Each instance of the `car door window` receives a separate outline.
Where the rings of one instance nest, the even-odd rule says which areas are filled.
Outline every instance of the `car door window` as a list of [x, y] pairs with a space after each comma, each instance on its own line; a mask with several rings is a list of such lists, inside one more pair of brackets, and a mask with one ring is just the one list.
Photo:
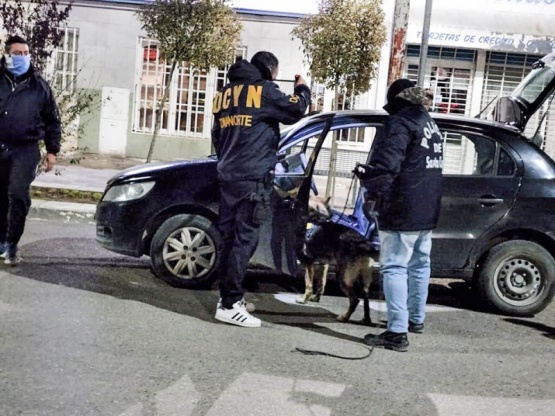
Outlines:
[[[276, 190], [283, 195], [287, 194], [292, 196], [298, 189], [306, 175], [308, 160], [314, 148], [306, 146], [308, 141], [288, 149], [285, 153], [278, 154], [278, 162], [275, 167], [275, 174], [274, 185]], [[318, 135], [312, 138], [316, 139]]]
[[446, 130], [442, 130], [444, 137], [444, 174], [449, 175], [482, 176], [512, 176], [515, 172], [515, 164], [509, 153], [492, 139], [483, 135], [469, 132], [458, 132]]
[[[337, 153], [335, 177], [347, 178], [352, 176], [352, 171], [357, 163], [366, 163], [368, 156], [368, 150], [356, 150], [351, 147], [351, 142], [364, 143], [372, 147], [376, 134], [376, 130], [382, 125], [360, 125], [364, 123], [358, 122], [349, 127], [339, 126], [331, 130], [327, 137], [334, 137], [338, 139], [340, 144]], [[274, 183], [278, 193], [294, 194], [302, 180], [301, 175], [305, 175], [308, 161], [319, 136], [319, 131], [308, 137], [304, 137], [302, 141], [278, 155], [279, 163], [275, 166], [276, 178]], [[322, 149], [315, 163], [315, 174], [318, 178], [327, 177], [329, 173], [330, 149], [327, 147]], [[311, 185], [315, 195], [319, 193], [314, 180]], [[350, 139], [348, 143], [344, 143], [346, 138]], [[346, 201], [337, 201], [341, 204]], [[325, 182], [319, 178], [320, 183]]]

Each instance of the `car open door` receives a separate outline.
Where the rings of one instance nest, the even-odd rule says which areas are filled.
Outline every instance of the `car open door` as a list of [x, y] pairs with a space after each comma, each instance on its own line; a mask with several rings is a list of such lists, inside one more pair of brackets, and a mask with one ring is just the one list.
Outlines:
[[[297, 267], [297, 254], [302, 245], [305, 236], [308, 217], [308, 201], [313, 184], [312, 180], [317, 157], [333, 122], [333, 114], [309, 125], [303, 125], [288, 134], [288, 138], [280, 143], [279, 157], [274, 184], [274, 191], [271, 198], [272, 209], [270, 219], [261, 226], [259, 243], [256, 251], [251, 261], [252, 265], [272, 269], [278, 272], [290, 275], [295, 275]], [[311, 138], [316, 138], [316, 143], [310, 155], [306, 154], [307, 146], [302, 146]]]

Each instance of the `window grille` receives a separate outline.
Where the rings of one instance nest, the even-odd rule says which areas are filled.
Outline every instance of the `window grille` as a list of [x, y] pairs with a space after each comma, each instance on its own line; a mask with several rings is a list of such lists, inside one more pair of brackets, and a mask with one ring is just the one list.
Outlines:
[[315, 82], [317, 81], [312, 80], [310, 85], [311, 89], [311, 103], [309, 111], [311, 112], [316, 111], [324, 111], [324, 105], [325, 85]]
[[[471, 62], [475, 62], [476, 58], [476, 50], [472, 49], [456, 48], [436, 46], [429, 46], [428, 49], [427, 58], [430, 59], [453, 60]], [[419, 57], [421, 48], [420, 45], [407, 45], [407, 57]]]
[[70, 94], [74, 92], [75, 88], [75, 82], [78, 72], [78, 50], [79, 30], [75, 28], [63, 28], [63, 38], [60, 46], [54, 49], [46, 65], [46, 78], [52, 83], [53, 89], [63, 94]]
[[[161, 127], [162, 132], [169, 135], [186, 135], [194, 137], [203, 137], [205, 111], [207, 95], [207, 85], [214, 79], [217, 91], [225, 85], [228, 66], [210, 72], [198, 70], [184, 62], [176, 67], [169, 89], [169, 96], [162, 110]], [[141, 38], [139, 42], [141, 67], [140, 78], [137, 86], [135, 108], [134, 131], [143, 132], [153, 132], [155, 125], [155, 117], [158, 104], [162, 98], [169, 81], [171, 67], [161, 54], [158, 48], [158, 44], [155, 40]], [[237, 57], [243, 58], [245, 54], [245, 47], [237, 51]]]
[[[460, 68], [452, 64], [446, 63], [437, 63], [427, 70], [423, 87], [430, 90], [433, 96], [433, 100], [430, 111], [454, 114], [465, 114], [469, 115], [471, 98], [471, 86], [473, 75], [473, 70], [469, 68]], [[418, 78], [418, 65], [409, 63], [406, 75], [411, 80], [416, 83]]]
[[[230, 64], [218, 69], [216, 76], [216, 91], [218, 91], [224, 87], [228, 83], [227, 76], [228, 71], [231, 64]], [[236, 50], [235, 61], [246, 58], [247, 51], [247, 47], [240, 47]]]

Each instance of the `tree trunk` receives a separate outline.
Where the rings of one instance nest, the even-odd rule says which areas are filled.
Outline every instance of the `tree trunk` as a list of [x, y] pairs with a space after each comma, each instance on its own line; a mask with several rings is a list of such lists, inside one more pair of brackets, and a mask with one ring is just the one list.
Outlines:
[[[335, 183], [336, 169], [337, 153], [338, 149], [338, 142], [340, 131], [338, 130], [333, 132], [332, 138], [332, 142], [330, 150], [330, 154], [329, 171], [327, 181], [325, 196], [326, 200], [330, 196], [330, 206], [333, 206], [334, 198]], [[339, 111], [339, 86], [337, 81], [336, 83], [334, 104], [332, 110]]]
[[158, 134], [161, 127], [161, 121], [165, 104], [168, 100], [173, 77], [177, 64], [177, 60], [173, 59], [169, 75], [164, 91], [163, 95], [161, 99], [158, 103], [158, 107], [156, 111], [155, 126], [149, 149], [148, 154], [146, 159], [146, 163], [150, 163], [151, 161], [155, 145]]

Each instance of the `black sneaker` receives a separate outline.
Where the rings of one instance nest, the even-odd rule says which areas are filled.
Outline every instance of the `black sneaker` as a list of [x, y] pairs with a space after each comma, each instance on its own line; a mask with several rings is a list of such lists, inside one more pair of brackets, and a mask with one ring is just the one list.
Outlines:
[[368, 345], [375, 347], [380, 347], [400, 352], [404, 352], [408, 351], [409, 342], [406, 333], [397, 333], [386, 331], [377, 336], [373, 334], [369, 334], [364, 337], [364, 342]]
[[424, 332], [424, 324], [419, 324], [413, 323], [409, 321], [408, 331], [412, 333], [415, 333], [420, 334]]

